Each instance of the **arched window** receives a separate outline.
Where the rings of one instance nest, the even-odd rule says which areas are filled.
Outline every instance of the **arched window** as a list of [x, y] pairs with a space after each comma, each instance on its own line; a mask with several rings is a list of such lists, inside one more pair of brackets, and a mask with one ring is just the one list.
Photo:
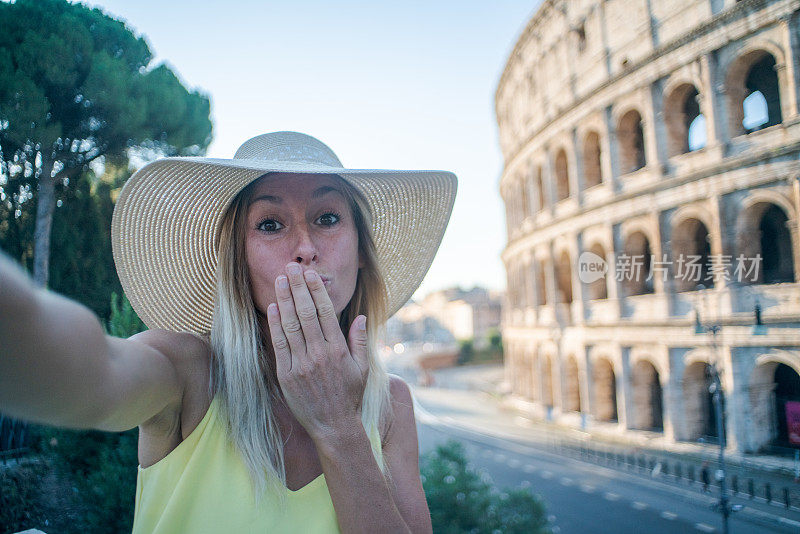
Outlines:
[[735, 263], [734, 279], [743, 283], [773, 283], [794, 282], [795, 278], [791, 234], [787, 226], [788, 218], [784, 210], [778, 205], [768, 202], [757, 202], [742, 213], [737, 236], [737, 253], [743, 257], [744, 261]]
[[638, 429], [645, 430], [663, 431], [663, 397], [659, 374], [651, 362], [641, 360], [634, 366], [632, 375], [633, 381], [633, 402], [635, 409], [633, 427]]
[[771, 205], [764, 213], [759, 224], [761, 252], [763, 271], [763, 280], [765, 284], [788, 282], [794, 282], [794, 273], [791, 246], [791, 236], [787, 224], [787, 217], [783, 210], [777, 206]]
[[567, 158], [565, 150], [561, 148], [558, 152], [555, 159], [555, 172], [557, 196], [558, 201], [568, 198], [570, 194], [569, 185], [569, 174]]
[[622, 282], [625, 296], [630, 296], [650, 293], [654, 293], [653, 277], [649, 276], [651, 266], [652, 254], [648, 238], [641, 232], [637, 231], [632, 233], [625, 242], [624, 251], [625, 256], [624, 261], [618, 268], [626, 269], [622, 272]]
[[704, 362], [697, 362], [688, 366], [684, 371], [683, 384], [684, 413], [686, 429], [685, 440], [695, 441], [701, 438], [715, 442], [719, 437], [717, 426], [716, 412], [713, 403], [712, 395], [709, 390], [711, 378], [709, 365]]
[[726, 85], [732, 135], [740, 135], [782, 123], [782, 116], [779, 79], [777, 74], [775, 56], [764, 50], [755, 50], [744, 55], [733, 62], [727, 74]]
[[633, 172], [642, 168], [646, 165], [644, 146], [644, 139], [642, 118], [638, 111], [632, 110], [621, 117], [617, 129], [617, 134], [620, 154], [621, 171], [623, 174]]
[[581, 412], [580, 385], [579, 372], [575, 357], [574, 355], [570, 355], [567, 359], [565, 367], [565, 372], [564, 381], [565, 385], [564, 392], [564, 410], [568, 412]]
[[668, 132], [669, 149], [671, 157], [704, 147], [706, 142], [705, 117], [700, 113], [699, 94], [695, 86], [691, 84], [683, 84], [672, 90], [665, 100], [665, 121]]
[[672, 265], [676, 291], [680, 292], [697, 290], [697, 284], [701, 284], [706, 288], [714, 287], [714, 281], [710, 267], [711, 244], [708, 230], [703, 222], [694, 218], [689, 218], [682, 221], [674, 229], [672, 239]]
[[541, 166], [537, 166], [534, 177], [536, 188], [538, 194], [537, 203], [537, 212], [543, 210], [546, 204], [547, 204], [544, 190], [543, 177], [543, 172]]
[[611, 363], [607, 358], [599, 358], [593, 366], [594, 406], [595, 417], [600, 421], [609, 422], [617, 422], [618, 416], [615, 372]]
[[602, 180], [601, 155], [600, 138], [596, 132], [592, 131], [587, 134], [584, 141], [583, 152], [583, 168], [585, 179], [585, 187], [588, 188], [600, 184]]
[[572, 276], [570, 258], [567, 252], [563, 251], [559, 258], [556, 268], [557, 297], [557, 302], [570, 304], [573, 298], [572, 291]]
[[[603, 299], [607, 299], [607, 280], [608, 272], [606, 276], [602, 276], [588, 284], [588, 292], [590, 300]], [[606, 253], [602, 246], [598, 242], [590, 248], [590, 252], [591, 252], [604, 260], [606, 259]]]

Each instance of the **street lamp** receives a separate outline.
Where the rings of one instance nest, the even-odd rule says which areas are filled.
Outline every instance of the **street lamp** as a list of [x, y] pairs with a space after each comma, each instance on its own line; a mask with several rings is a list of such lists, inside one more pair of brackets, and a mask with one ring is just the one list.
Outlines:
[[[709, 391], [712, 395], [712, 401], [714, 406], [717, 431], [719, 442], [719, 451], [718, 455], [719, 469], [716, 477], [720, 484], [720, 499], [712, 508], [722, 513], [723, 534], [728, 534], [728, 519], [732, 512], [741, 510], [741, 505], [731, 505], [727, 494], [726, 471], [724, 454], [726, 442], [723, 402], [723, 394], [720, 376], [717, 366], [718, 357], [717, 346], [717, 335], [722, 328], [720, 324], [716, 323], [703, 324], [700, 318], [699, 310], [695, 308], [695, 334], [711, 333], [712, 356], [710, 359], [709, 372], [711, 379], [709, 386]], [[705, 289], [703, 284], [698, 284], [697, 290]]]

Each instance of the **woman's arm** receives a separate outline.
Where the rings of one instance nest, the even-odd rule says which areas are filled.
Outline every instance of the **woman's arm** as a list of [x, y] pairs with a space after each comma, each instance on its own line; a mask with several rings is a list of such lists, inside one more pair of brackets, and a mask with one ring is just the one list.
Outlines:
[[126, 430], [146, 421], [180, 398], [181, 386], [174, 365], [162, 352], [148, 345], [158, 333], [139, 333], [140, 342], [133, 338], [126, 340], [105, 335], [99, 320], [88, 308], [59, 294], [36, 287], [28, 275], [0, 250], [0, 411], [11, 416], [51, 425], [75, 428], [97, 428], [103, 430]]
[[350, 435], [330, 439], [317, 446], [326, 480], [334, 505], [342, 532], [401, 532], [432, 533], [430, 514], [420, 478], [417, 435], [411, 395], [407, 384], [398, 377], [390, 375], [390, 386], [394, 416], [382, 451], [391, 476], [391, 482], [387, 484], [373, 456], [369, 441], [360, 422]]

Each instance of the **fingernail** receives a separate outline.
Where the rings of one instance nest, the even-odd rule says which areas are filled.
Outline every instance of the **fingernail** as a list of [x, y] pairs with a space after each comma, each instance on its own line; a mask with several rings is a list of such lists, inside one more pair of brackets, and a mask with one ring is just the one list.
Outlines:
[[315, 271], [311, 270], [306, 270], [304, 274], [305, 278], [307, 281], [311, 281], [316, 274]]
[[280, 275], [277, 279], [277, 283], [278, 287], [283, 289], [288, 288], [288, 280], [286, 276]]
[[300, 273], [300, 267], [298, 264], [294, 263], [290, 263], [287, 267], [287, 273], [295, 275]]
[[366, 316], [360, 316], [362, 317], [359, 323], [358, 328], [360, 330], [366, 330]]

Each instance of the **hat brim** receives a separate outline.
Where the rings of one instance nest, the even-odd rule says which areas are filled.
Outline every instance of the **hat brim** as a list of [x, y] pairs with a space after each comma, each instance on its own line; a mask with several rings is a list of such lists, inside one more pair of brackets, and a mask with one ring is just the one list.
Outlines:
[[352, 169], [289, 161], [269, 161], [254, 159], [193, 158], [164, 158], [147, 164], [127, 180], [117, 200], [112, 219], [112, 247], [114, 260], [122, 286], [134, 310], [149, 328], [207, 333], [211, 330], [216, 289], [217, 252], [214, 243], [217, 228], [230, 202], [246, 185], [268, 172], [339, 175], [363, 194], [372, 212], [372, 231], [388, 297], [386, 319], [395, 313], [412, 295], [422, 282], [436, 254], [451, 214], [457, 190], [457, 177], [448, 171]]

